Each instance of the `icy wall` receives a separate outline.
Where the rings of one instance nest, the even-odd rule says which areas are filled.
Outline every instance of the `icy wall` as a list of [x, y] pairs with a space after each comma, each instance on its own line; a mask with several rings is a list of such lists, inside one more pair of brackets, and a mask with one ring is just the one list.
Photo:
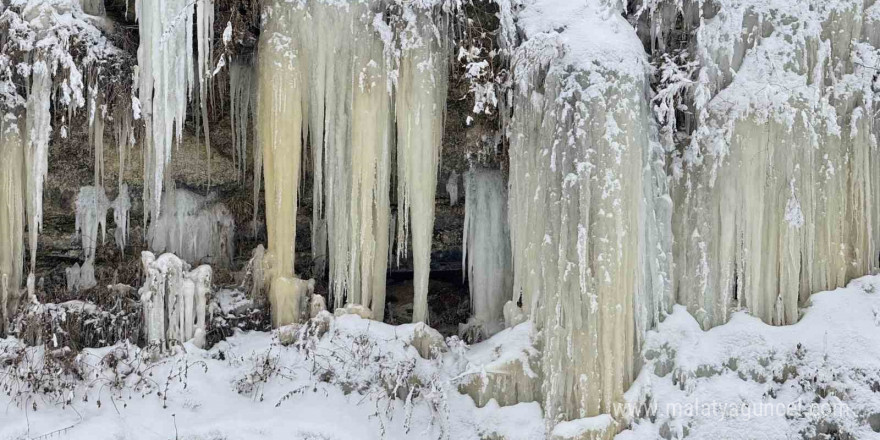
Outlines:
[[619, 10], [600, 1], [574, 2], [543, 0], [526, 2], [518, 17], [518, 25], [526, 38], [513, 53], [514, 92], [510, 139], [510, 222], [514, 269], [514, 295], [541, 331], [544, 407], [549, 427], [562, 420], [611, 413], [637, 371], [636, 359], [642, 334], [667, 306], [668, 248], [668, 203], [664, 197], [665, 182], [658, 158], [658, 147], [653, 140], [653, 122], [648, 103], [648, 65], [645, 52], [632, 27], [621, 16]]
[[[875, 200], [880, 177], [876, 151], [876, 114], [878, 49], [880, 42], [880, 6], [859, 0], [811, 1], [760, 1], [740, 0], [723, 2], [662, 2], [645, 6], [651, 13], [651, 40], [654, 47], [664, 47], [675, 22], [693, 30], [688, 45], [677, 52], [679, 61], [667, 56], [659, 94], [660, 117], [667, 122], [665, 144], [674, 154], [673, 175], [676, 297], [705, 328], [724, 323], [732, 310], [744, 307], [769, 324], [790, 324], [798, 320], [798, 308], [811, 293], [836, 288], [877, 266], [879, 217]], [[674, 107], [690, 108], [683, 123], [674, 126]]]

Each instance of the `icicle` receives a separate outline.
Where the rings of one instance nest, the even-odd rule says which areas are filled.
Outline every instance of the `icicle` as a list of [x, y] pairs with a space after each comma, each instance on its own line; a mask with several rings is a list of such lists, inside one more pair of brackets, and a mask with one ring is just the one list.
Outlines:
[[106, 106], [102, 104], [102, 99], [96, 88], [92, 90], [89, 108], [90, 117], [89, 120], [89, 140], [94, 151], [94, 185], [100, 187], [104, 187], [104, 130], [104, 123], [106, 115]]
[[211, 291], [212, 273], [210, 266], [204, 265], [190, 271], [190, 266], [173, 254], [167, 253], [157, 258], [151, 252], [143, 251], [141, 259], [146, 279], [139, 291], [144, 309], [144, 323], [147, 342], [163, 351], [173, 344], [180, 344], [192, 340], [196, 346], [204, 346], [205, 330], [205, 318], [207, 298]]
[[652, 154], [652, 119], [645, 99], [648, 65], [641, 43], [625, 19], [598, 0], [575, 3], [555, 2], [552, 17], [540, 10], [541, 1], [520, 11], [518, 26], [526, 41], [513, 52], [515, 88], [510, 138], [509, 220], [514, 268], [514, 293], [506, 315], [510, 322], [516, 322], [518, 300], [541, 333], [543, 377], [543, 406], [550, 431], [557, 422], [607, 413], [617, 417], [615, 405], [636, 375], [638, 331], [647, 331], [635, 321], [646, 315], [644, 299], [665, 296], [663, 280], [646, 279], [662, 272], [659, 263], [649, 262], [648, 246], [663, 246], [662, 227], [655, 225], [655, 203], [664, 187], [645, 181], [656, 168]]
[[131, 207], [131, 202], [127, 184], [121, 184], [117, 197], [112, 204], [114, 212], [114, 223], [116, 228], [114, 235], [115, 241], [123, 253], [127, 244], [128, 238], [129, 214]]
[[88, 260], [94, 259], [97, 245], [99, 227], [101, 231], [102, 243], [106, 234], [106, 217], [110, 204], [102, 187], [88, 186], [80, 187], [80, 191], [76, 200], [76, 233], [80, 235], [85, 259]]
[[208, 185], [211, 185], [211, 148], [208, 107], [208, 93], [211, 83], [211, 79], [216, 72], [212, 72], [212, 48], [214, 32], [214, 0], [200, 0], [195, 2], [196, 16], [196, 34], [198, 62], [197, 67], [200, 112], [202, 119], [202, 124], [205, 141], [208, 167]]
[[459, 177], [458, 173], [453, 170], [448, 179], [446, 184], [446, 188], [449, 198], [450, 202], [450, 206], [456, 206], [458, 202], [459, 194], [459, 184], [458, 186]]
[[233, 60], [229, 68], [230, 84], [230, 109], [233, 143], [233, 157], [239, 178], [243, 178], [247, 172], [247, 153], [248, 127], [256, 109], [255, 78], [254, 68], [249, 59], [242, 59], [240, 57]]
[[[136, 0], [136, 15], [139, 21], [140, 45], [138, 52], [138, 94], [141, 113], [146, 126], [144, 192], [145, 216], [159, 217], [165, 169], [169, 163], [173, 144], [182, 140], [188, 100], [196, 83], [193, 59], [193, 27], [194, 3], [189, 0]], [[199, 0], [196, 39], [199, 50], [198, 71], [203, 118], [206, 118], [206, 106], [207, 79], [213, 23], [213, 0]]]
[[5, 336], [12, 312], [17, 306], [18, 298], [17, 291], [22, 281], [23, 270], [25, 218], [25, 184], [24, 166], [26, 145], [21, 135], [22, 124], [19, 119], [11, 114], [0, 115], [0, 177], [0, 237], [4, 237], [0, 242], [0, 275], [2, 282], [0, 289], [0, 336]]
[[42, 203], [43, 183], [48, 171], [48, 148], [51, 131], [51, 119], [50, 104], [52, 85], [51, 73], [48, 66], [42, 61], [37, 61], [33, 65], [31, 88], [27, 103], [26, 133], [28, 134], [27, 148], [25, 150], [25, 158], [27, 174], [27, 210], [29, 219], [28, 226], [30, 257], [30, 272], [34, 272], [36, 268], [37, 239], [42, 227], [43, 214]]
[[498, 170], [474, 169], [465, 174], [465, 219], [462, 243], [463, 255], [463, 271], [467, 272], [473, 315], [483, 337], [487, 337], [503, 329], [504, 307], [511, 295], [512, 287], [512, 275], [510, 241], [507, 219], [507, 190], [504, 175]]
[[[383, 15], [372, 12], [373, 4], [368, 2], [342, 5], [329, 2], [290, 3], [277, 1], [267, 10], [265, 27], [271, 30], [262, 34], [259, 70], [261, 89], [259, 96], [259, 136], [263, 147], [270, 251], [280, 262], [278, 276], [292, 277], [292, 243], [296, 230], [285, 230], [295, 224], [295, 205], [287, 209], [282, 203], [295, 202], [303, 168], [301, 139], [311, 147], [313, 190], [312, 249], [315, 273], [321, 274], [329, 264], [330, 302], [336, 305], [351, 303], [367, 306], [378, 320], [384, 316], [385, 276], [389, 246], [391, 153], [395, 132], [393, 114], [398, 114], [396, 139], [406, 139], [400, 143], [398, 167], [408, 169], [399, 160], [406, 157], [413, 172], [406, 180], [413, 213], [418, 211], [418, 238], [420, 291], [426, 295], [433, 216], [433, 204], [446, 92], [446, 42], [436, 31], [440, 28], [421, 6], [408, 6], [402, 18], [407, 29], [399, 29], [407, 37], [396, 42]], [[283, 145], [284, 156], [295, 160], [284, 164], [284, 179], [292, 179], [281, 196], [273, 193], [281, 166], [273, 159]], [[406, 49], [401, 58], [405, 79], [398, 88], [396, 101], [392, 99], [392, 88], [397, 76], [397, 43]], [[325, 31], [320, 36], [310, 31], [317, 25]]]
[[407, 29], [416, 36], [416, 41], [405, 45], [401, 59], [396, 101], [398, 152], [398, 201], [402, 215], [398, 220], [398, 260], [406, 251], [407, 236], [411, 235], [414, 276], [414, 299], [413, 322], [424, 322], [428, 320], [427, 297], [435, 208], [434, 201], [436, 189], [446, 103], [448, 62], [445, 35], [434, 35], [436, 28], [428, 15], [421, 13], [410, 18]]

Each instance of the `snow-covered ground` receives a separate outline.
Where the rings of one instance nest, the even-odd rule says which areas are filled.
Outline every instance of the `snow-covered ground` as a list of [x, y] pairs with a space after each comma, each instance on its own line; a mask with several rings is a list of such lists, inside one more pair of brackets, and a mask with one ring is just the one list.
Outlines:
[[[456, 384], [483, 370], [469, 360], [491, 361], [499, 356], [482, 350], [449, 349], [434, 359], [422, 359], [411, 341], [418, 333], [419, 325], [390, 326], [350, 315], [334, 318], [324, 315], [331, 327], [322, 338], [279, 333], [242, 332], [206, 351], [189, 344], [173, 355], [150, 362], [147, 351], [124, 345], [87, 351], [74, 362], [83, 379], [56, 377], [54, 366], [27, 371], [25, 365], [42, 365], [42, 350], [27, 352], [30, 359], [19, 364], [25, 379], [0, 374], [0, 439], [28, 439], [45, 437], [79, 439], [328, 439], [421, 439], [428, 438], [479, 439], [494, 435], [507, 439], [540, 439], [544, 428], [538, 403], [524, 403], [502, 408], [493, 402], [479, 409], [468, 395], [458, 393]], [[17, 340], [0, 340], [0, 361], [8, 371], [20, 348]], [[22, 388], [35, 375], [43, 375], [38, 384], [51, 390], [48, 394], [34, 393]], [[496, 346], [512, 335], [522, 335], [527, 342], [528, 326], [503, 332], [493, 342]], [[513, 348], [496, 350], [508, 356], [520, 343], [512, 339]], [[287, 347], [279, 342], [288, 338], [297, 342]]]
[[616, 438], [624, 440], [667, 438], [710, 439], [811, 439], [816, 438], [871, 439], [880, 438], [880, 288], [880, 276], [868, 276], [853, 281], [845, 288], [815, 294], [799, 322], [790, 326], [772, 327], [743, 312], [735, 313], [730, 322], [708, 331], [702, 331], [695, 319], [680, 305], [648, 338], [642, 354], [648, 359], [637, 381], [627, 394], [631, 402], [644, 402], [643, 396], [650, 396], [650, 403], [641, 408], [655, 415], [654, 421], [644, 418]]
[[[417, 325], [390, 326], [349, 315], [333, 318], [323, 315], [329, 330], [321, 337], [315, 337], [319, 324], [297, 334], [242, 332], [206, 351], [188, 344], [171, 356], [151, 360], [147, 351], [124, 345], [87, 351], [66, 364], [83, 378], [59, 374], [63, 361], [53, 361], [45, 368], [26, 369], [42, 365], [42, 349], [25, 351], [28, 360], [20, 360], [20, 343], [12, 339], [0, 340], [0, 408], [0, 439], [18, 438], [123, 439], [429, 439], [543, 439], [545, 426], [537, 402], [500, 407], [493, 401], [481, 409], [457, 388], [468, 377], [528, 353], [528, 323], [502, 332], [488, 341], [467, 348], [453, 338], [440, 356], [428, 356], [430, 345], [438, 346], [432, 332]], [[744, 313], [735, 313], [730, 323], [706, 331], [680, 306], [646, 340], [643, 371], [627, 395], [630, 407], [644, 413], [617, 439], [630, 440], [665, 438], [723, 439], [771, 439], [816, 438], [818, 433], [839, 433], [835, 438], [880, 439], [880, 335], [880, 275], [854, 280], [848, 287], [814, 295], [799, 324], [773, 328]], [[24, 388], [28, 384], [39, 386], [41, 393]], [[65, 359], [63, 351], [49, 357]]]

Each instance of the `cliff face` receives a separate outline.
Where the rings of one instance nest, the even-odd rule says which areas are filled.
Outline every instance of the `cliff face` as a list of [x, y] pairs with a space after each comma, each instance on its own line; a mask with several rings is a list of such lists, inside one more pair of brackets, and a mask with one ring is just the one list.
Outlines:
[[[733, 311], [743, 309], [773, 326], [794, 323], [812, 292], [839, 287], [877, 267], [880, 212], [872, 202], [880, 189], [875, 108], [880, 88], [880, 5], [859, 0], [809, 1], [712, 1], [500, 0], [467, 4], [457, 1], [220, 1], [194, 4], [183, 0], [143, 1], [130, 11], [120, 2], [45, 1], [0, 3], [0, 107], [0, 151], [5, 178], [0, 184], [0, 234], [11, 238], [0, 245], [3, 334], [21, 304], [85, 299], [110, 307], [119, 284], [142, 284], [141, 250], [174, 251], [192, 264], [211, 262], [215, 285], [252, 285], [256, 297], [270, 299], [275, 324], [305, 320], [318, 293], [333, 307], [355, 304], [359, 315], [393, 323], [427, 321], [447, 332], [480, 338], [528, 319], [540, 354], [523, 365], [539, 365], [540, 374], [514, 374], [543, 405], [549, 431], [559, 422], [608, 414], [623, 422], [615, 408], [638, 373], [645, 334], [681, 303], [705, 330], [726, 322]], [[97, 239], [112, 200], [120, 201], [113, 243]], [[517, 391], [489, 385], [503, 402], [516, 402]], [[268, 245], [258, 264], [248, 261], [258, 244]], [[607, 436], [616, 429], [613, 422], [595, 434]]]

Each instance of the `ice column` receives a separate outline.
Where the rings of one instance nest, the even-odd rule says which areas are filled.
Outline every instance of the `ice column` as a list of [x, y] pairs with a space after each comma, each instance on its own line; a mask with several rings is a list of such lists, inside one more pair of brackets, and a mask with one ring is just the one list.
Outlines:
[[[509, 216], [514, 270], [513, 301], [519, 300], [541, 333], [544, 407], [549, 429], [560, 421], [611, 413], [636, 374], [640, 336], [660, 313], [665, 300], [646, 302], [647, 298], [667, 298], [668, 253], [647, 250], [669, 244], [668, 223], [661, 220], [670, 210], [656, 208], [664, 196], [665, 178], [652, 175], [663, 170], [654, 146], [652, 119], [646, 99], [648, 65], [640, 42], [632, 28], [615, 9], [598, 0], [563, 3], [538, 0], [520, 10], [518, 25], [525, 41], [513, 51], [515, 89], [511, 124]], [[551, 2], [553, 15], [546, 15]]]
[[503, 328], [503, 307], [511, 297], [513, 276], [512, 269], [507, 207], [507, 182], [501, 170], [475, 169], [464, 174], [465, 190], [465, 218], [463, 238], [463, 268], [466, 272], [469, 284], [472, 311], [477, 324], [481, 326], [485, 336], [490, 336]]

